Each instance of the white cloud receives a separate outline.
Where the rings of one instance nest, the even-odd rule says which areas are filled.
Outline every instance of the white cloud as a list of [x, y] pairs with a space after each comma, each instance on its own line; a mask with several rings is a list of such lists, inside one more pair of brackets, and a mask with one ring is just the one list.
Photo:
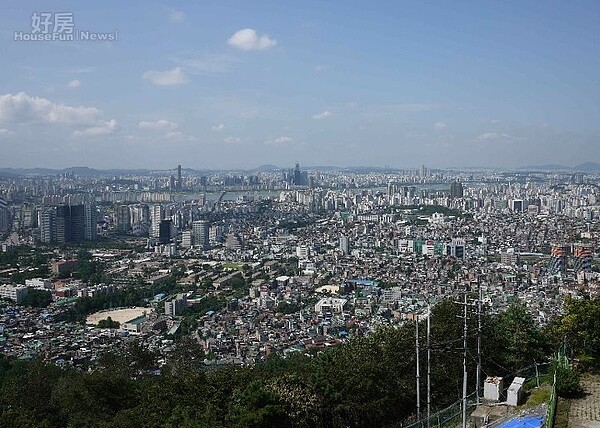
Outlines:
[[170, 10], [169, 15], [170, 21], [174, 23], [180, 23], [184, 21], [185, 19], [185, 13], [181, 11], [175, 10]]
[[293, 141], [292, 137], [286, 136], [281, 136], [276, 138], [265, 141], [265, 144], [270, 145], [281, 146], [290, 145]]
[[328, 71], [330, 68], [330, 66], [325, 64], [318, 64], [320, 65], [316, 65], [313, 69], [315, 72], [319, 73]]
[[73, 134], [74, 137], [92, 137], [97, 136], [108, 135], [114, 133], [117, 129], [118, 124], [117, 124], [116, 120], [112, 119], [96, 126], [89, 127], [83, 130], [79, 131], [75, 131]]
[[13, 135], [13, 132], [9, 130], [4, 128], [0, 128], [0, 137], [3, 137]]
[[434, 129], [437, 130], [442, 130], [446, 128], [447, 126], [447, 124], [443, 122], [436, 122], [434, 125]]
[[180, 67], [173, 68], [175, 69], [164, 71], [147, 71], [143, 73], [142, 78], [148, 80], [156, 85], [163, 86], [169, 86], [180, 85], [188, 83], [189, 81], [187, 77]]
[[186, 141], [195, 141], [196, 137], [188, 135], [180, 131], [172, 131], [164, 133], [164, 138], [171, 140]]
[[10, 94], [0, 95], [0, 122], [9, 123], [22, 123], [31, 122], [88, 126], [96, 125], [101, 120], [102, 112], [96, 108], [82, 106], [74, 107], [52, 102], [47, 99], [39, 97], [31, 96], [23, 92], [14, 95]]
[[224, 124], [220, 123], [222, 124], [218, 124], [211, 127], [212, 131], [216, 132], [220, 132], [221, 131], [225, 128]]
[[228, 40], [228, 44], [234, 47], [244, 50], [262, 50], [270, 48], [276, 45], [277, 41], [266, 35], [259, 36], [254, 29], [247, 28], [238, 31], [231, 36]]
[[493, 119], [495, 120], [491, 120], [490, 123], [493, 124], [499, 124], [501, 121], [498, 119]]
[[223, 143], [229, 145], [238, 144], [242, 142], [241, 138], [237, 137], [227, 137], [223, 139]]
[[314, 115], [313, 114], [312, 119], [319, 120], [325, 119], [330, 117], [332, 114], [330, 111], [326, 110], [322, 112]]
[[140, 121], [137, 126], [142, 129], [162, 130], [167, 129], [172, 129], [177, 128], [178, 125], [176, 123], [163, 119], [153, 121]]
[[489, 132], [481, 134], [477, 137], [478, 142], [479, 141], [489, 141], [502, 140], [513, 139], [513, 137], [506, 133], [502, 133]]
[[71, 80], [67, 85], [68, 88], [79, 88], [81, 86], [81, 82], [79, 80], [75, 79], [76, 80]]

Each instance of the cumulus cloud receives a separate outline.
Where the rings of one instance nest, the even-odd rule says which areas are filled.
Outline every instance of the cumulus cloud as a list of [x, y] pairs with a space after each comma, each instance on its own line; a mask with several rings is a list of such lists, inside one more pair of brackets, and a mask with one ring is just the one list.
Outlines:
[[442, 130], [446, 128], [447, 126], [447, 124], [443, 122], [436, 122], [434, 125], [434, 129], [437, 130]]
[[277, 41], [266, 35], [259, 36], [255, 30], [250, 28], [246, 28], [238, 31], [231, 36], [228, 40], [228, 44], [239, 49], [246, 50], [263, 50], [268, 49], [276, 45]]
[[223, 130], [225, 126], [221, 123], [222, 124], [217, 124], [211, 127], [212, 131], [217, 132], [219, 132]]
[[180, 131], [171, 131], [164, 134], [164, 138], [171, 140], [184, 141], [195, 141], [196, 137], [189, 135], [186, 134]]
[[161, 130], [178, 128], [176, 123], [163, 119], [153, 121], [140, 121], [137, 126], [141, 129]]
[[169, 14], [169, 18], [171, 22], [176, 23], [180, 23], [184, 21], [185, 20], [185, 16], [184, 12], [176, 10], [170, 10]]
[[47, 99], [29, 95], [21, 91], [21, 93], [0, 95], [0, 123], [26, 124], [34, 123], [68, 125], [80, 128], [74, 132], [73, 136], [82, 136], [105, 135], [114, 132], [117, 128], [117, 123], [115, 119], [105, 120], [100, 110], [94, 107], [72, 106], [53, 102]]
[[44, 98], [29, 95], [23, 92], [15, 94], [6, 94], [0, 96], [0, 122], [9, 123], [20, 123], [33, 122], [80, 125], [96, 125], [101, 118], [102, 112], [96, 108], [92, 107], [74, 107], [52, 102]]
[[173, 68], [175, 69], [164, 71], [147, 71], [143, 73], [142, 78], [148, 80], [152, 83], [156, 85], [163, 86], [172, 86], [185, 84], [189, 82], [187, 77], [180, 67]]
[[265, 144], [270, 145], [279, 146], [283, 146], [291, 144], [293, 141], [292, 137], [286, 136], [281, 136], [276, 138], [265, 141]]
[[232, 145], [241, 143], [242, 142], [241, 138], [237, 137], [227, 137], [223, 139], [223, 143], [228, 145]]
[[231, 71], [235, 63], [240, 60], [225, 54], [210, 54], [194, 58], [179, 58], [175, 57], [171, 59], [185, 67], [186, 72], [193, 74], [222, 73], [226, 73]]
[[329, 111], [326, 110], [322, 112], [314, 115], [313, 114], [312, 119], [319, 120], [325, 119], [330, 117], [333, 114]]
[[116, 120], [112, 119], [96, 126], [89, 127], [83, 130], [73, 132], [73, 137], [90, 137], [108, 135], [114, 133], [117, 129], [118, 124], [117, 124]]
[[81, 82], [79, 80], [75, 79], [76, 80], [70, 80], [72, 81], [68, 82], [67, 87], [72, 88], [79, 88], [81, 86]]
[[505, 133], [488, 132], [486, 133], [480, 134], [477, 138], [478, 141], [483, 141], [481, 142], [489, 141], [504, 140], [513, 138], [509, 134]]

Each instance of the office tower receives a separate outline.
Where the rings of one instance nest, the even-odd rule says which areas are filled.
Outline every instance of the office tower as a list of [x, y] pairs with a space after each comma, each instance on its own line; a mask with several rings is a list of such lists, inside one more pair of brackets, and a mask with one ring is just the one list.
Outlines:
[[131, 229], [132, 225], [130, 207], [127, 205], [118, 205], [115, 209], [115, 222], [117, 231], [124, 233], [127, 233]]
[[172, 174], [169, 178], [169, 191], [173, 191], [176, 190], [175, 187], [175, 178]]
[[566, 273], [567, 265], [567, 257], [568, 251], [565, 245], [556, 244], [552, 244], [551, 249], [551, 253], [550, 270], [553, 274], [562, 273]]
[[524, 201], [521, 199], [516, 199], [511, 201], [511, 210], [515, 212], [523, 212], [524, 208]]
[[46, 208], [39, 212], [39, 217], [38, 221], [40, 230], [40, 240], [45, 243], [50, 243], [56, 240], [55, 234], [56, 232], [56, 208]]
[[84, 241], [85, 237], [85, 214], [84, 205], [61, 205], [57, 207], [56, 216], [56, 241], [60, 243], [76, 243]]
[[464, 260], [465, 254], [465, 239], [455, 238], [451, 242], [451, 243], [446, 245], [446, 255], [460, 259]]
[[233, 250], [242, 250], [243, 248], [243, 239], [236, 233], [230, 233], [227, 237], [225, 243], [226, 248]]
[[462, 183], [456, 181], [451, 184], [450, 193], [450, 197], [453, 198], [462, 198], [464, 193], [464, 191]]
[[150, 210], [151, 231], [150, 236], [153, 238], [158, 238], [160, 229], [160, 222], [165, 218], [164, 213], [164, 208], [160, 205], [153, 205]]
[[586, 272], [590, 272], [592, 267], [592, 259], [593, 249], [591, 245], [587, 244], [579, 243], [575, 243], [573, 252], [574, 262], [574, 269], [576, 273], [581, 271]]
[[20, 227], [25, 228], [30, 228], [37, 227], [37, 220], [36, 209], [35, 205], [29, 203], [25, 203], [21, 206], [20, 219]]
[[182, 172], [181, 165], [178, 165], [177, 170], [177, 191], [181, 191], [182, 189]]
[[204, 249], [208, 249], [210, 245], [209, 244], [209, 222], [205, 220], [200, 220], [192, 222], [192, 233], [195, 245], [200, 246]]
[[193, 246], [193, 237], [192, 232], [191, 230], [187, 230], [182, 232], [182, 244], [181, 244], [183, 248], [189, 248]]
[[10, 222], [9, 219], [9, 214], [7, 201], [2, 198], [0, 198], [0, 233], [8, 231]]
[[427, 169], [424, 164], [422, 164], [419, 171], [419, 176], [422, 178], [427, 177]]
[[98, 217], [96, 207], [94, 204], [84, 204], [84, 222], [85, 226], [84, 235], [85, 240], [90, 241], [95, 241], [97, 237], [97, 229]]
[[349, 254], [349, 241], [348, 237], [342, 235], [339, 239], [339, 247], [345, 256]]
[[160, 244], [165, 244], [170, 242], [174, 235], [173, 232], [173, 227], [172, 220], [168, 219], [162, 219], [159, 224], [159, 236], [158, 236]]

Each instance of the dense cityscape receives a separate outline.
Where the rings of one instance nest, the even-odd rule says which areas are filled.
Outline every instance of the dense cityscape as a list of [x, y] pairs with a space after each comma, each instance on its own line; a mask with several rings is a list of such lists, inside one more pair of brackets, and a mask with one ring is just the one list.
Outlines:
[[[23, 171], [22, 175], [4, 174], [0, 182], [0, 229], [4, 236], [2, 243], [2, 347], [4, 354], [24, 359], [40, 356], [57, 364], [88, 369], [98, 358], [98, 353], [137, 340], [166, 356], [176, 337], [191, 336], [206, 352], [205, 364], [255, 364], [275, 352], [285, 355], [307, 349], [336, 346], [357, 336], [367, 335], [386, 325], [401, 324], [427, 313], [429, 306], [447, 298], [458, 300], [464, 291], [481, 287], [483, 302], [490, 312], [501, 311], [514, 301], [520, 301], [540, 326], [560, 314], [564, 296], [597, 295], [600, 285], [600, 207], [600, 172], [488, 171], [454, 171], [430, 170], [424, 165], [414, 171], [302, 170], [297, 163], [292, 170], [267, 168], [249, 173], [214, 172], [200, 173], [177, 166], [173, 171], [148, 171], [145, 175], [73, 169], [55, 175]], [[48, 298], [43, 308], [30, 308], [31, 295]], [[125, 294], [131, 297], [130, 309], [113, 307]], [[98, 326], [109, 316], [117, 329]], [[74, 310], [88, 322], [69, 318]]]

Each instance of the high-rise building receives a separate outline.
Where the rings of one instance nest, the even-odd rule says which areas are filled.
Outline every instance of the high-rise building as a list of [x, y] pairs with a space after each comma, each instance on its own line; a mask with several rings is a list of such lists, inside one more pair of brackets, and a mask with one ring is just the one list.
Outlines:
[[550, 270], [553, 274], [562, 273], [566, 273], [567, 267], [567, 260], [568, 250], [565, 245], [556, 244], [552, 244], [551, 249], [551, 262]]
[[169, 243], [174, 236], [173, 230], [174, 228], [173, 223], [171, 219], [162, 219], [159, 225], [159, 243], [164, 244]]
[[348, 237], [342, 235], [339, 239], [339, 247], [345, 256], [349, 254], [349, 241]]
[[160, 230], [160, 222], [165, 218], [163, 206], [159, 205], [153, 205], [150, 210], [151, 231], [150, 236], [153, 238], [158, 238]]
[[45, 243], [49, 243], [56, 240], [56, 208], [46, 208], [39, 212], [39, 216], [40, 240]]
[[453, 198], [462, 198], [464, 194], [464, 191], [462, 183], [456, 181], [451, 184], [450, 193], [450, 197]]
[[460, 259], [464, 259], [465, 255], [465, 239], [455, 238], [450, 243], [446, 245], [446, 255]]
[[575, 272], [590, 272], [592, 267], [592, 259], [593, 249], [591, 245], [587, 244], [580, 243], [576, 243], [573, 250], [574, 264], [574, 268]]
[[130, 207], [127, 205], [118, 205], [115, 209], [115, 222], [116, 228], [119, 232], [126, 233], [130, 230], [132, 225]]
[[85, 240], [90, 241], [95, 241], [97, 237], [97, 226], [98, 220], [97, 209], [95, 205], [89, 203], [84, 205], [84, 222], [85, 226], [84, 235]]
[[7, 201], [2, 198], [0, 198], [0, 233], [2, 233], [8, 231], [10, 223], [9, 218], [9, 214]]
[[177, 183], [176, 185], [177, 191], [181, 191], [182, 189], [182, 170], [181, 165], [178, 165], [177, 170]]
[[75, 243], [84, 241], [85, 237], [85, 212], [84, 205], [58, 205], [56, 213], [56, 241], [60, 243]]
[[192, 223], [192, 233], [195, 245], [200, 246], [204, 249], [208, 249], [210, 247], [209, 240], [209, 222], [205, 220], [197, 220]]

